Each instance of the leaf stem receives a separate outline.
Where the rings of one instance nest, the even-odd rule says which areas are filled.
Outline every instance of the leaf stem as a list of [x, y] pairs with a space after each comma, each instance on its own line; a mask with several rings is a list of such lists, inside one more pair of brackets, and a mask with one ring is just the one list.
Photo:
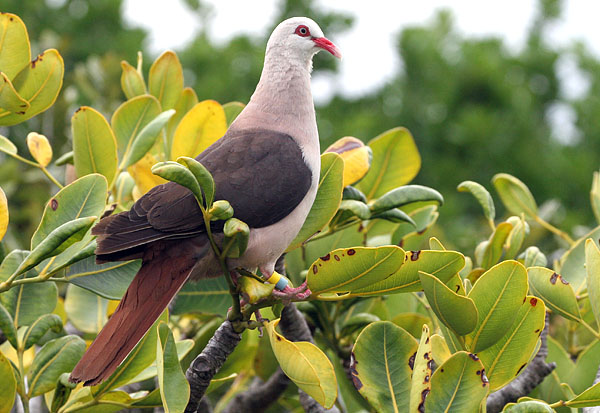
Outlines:
[[600, 333], [599, 333], [592, 327], [582, 319], [580, 321], [583, 326], [587, 329], [593, 334], [595, 338], [600, 339]]
[[20, 156], [20, 155], [7, 152], [5, 152], [5, 153], [18, 160], [24, 163], [37, 168], [41, 170], [50, 180], [50, 181], [56, 185], [61, 189], [65, 186], [59, 183], [57, 179], [43, 166], [40, 164], [36, 162], [34, 162]]
[[535, 214], [534, 219], [534, 220], [547, 230], [553, 233], [563, 239], [571, 246], [575, 245], [575, 241], [565, 232], [557, 228], [546, 221], [540, 217], [536, 215]]
[[29, 399], [25, 385], [25, 371], [24, 366], [23, 355], [24, 351], [20, 343], [17, 350], [18, 364], [20, 375], [20, 379], [21, 383], [20, 384], [24, 394], [20, 394], [20, 396], [22, 401], [23, 407], [25, 413], [29, 413], [30, 409], [29, 408]]
[[58, 181], [46, 168], [39, 165], [40, 168], [45, 175], [57, 186], [61, 189], [65, 187], [60, 183]]

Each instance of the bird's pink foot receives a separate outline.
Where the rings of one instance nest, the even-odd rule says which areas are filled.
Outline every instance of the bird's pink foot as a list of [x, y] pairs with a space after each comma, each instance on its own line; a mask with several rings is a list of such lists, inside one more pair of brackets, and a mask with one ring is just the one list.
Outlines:
[[276, 297], [280, 298], [283, 300], [304, 300], [309, 297], [312, 293], [308, 287], [306, 281], [298, 287], [293, 288], [288, 285], [281, 291], [273, 290], [272, 294]]

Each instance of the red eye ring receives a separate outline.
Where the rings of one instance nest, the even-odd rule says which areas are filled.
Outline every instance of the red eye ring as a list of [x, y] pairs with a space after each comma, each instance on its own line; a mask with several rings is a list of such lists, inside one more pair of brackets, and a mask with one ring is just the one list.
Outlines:
[[307, 26], [304, 25], [300, 25], [296, 28], [295, 33], [296, 34], [302, 37], [306, 37], [310, 36], [310, 32]]

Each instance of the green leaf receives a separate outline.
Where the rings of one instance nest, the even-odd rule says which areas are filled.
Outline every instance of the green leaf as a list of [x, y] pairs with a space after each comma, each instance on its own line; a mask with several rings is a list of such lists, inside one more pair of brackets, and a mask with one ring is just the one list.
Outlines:
[[510, 233], [506, 240], [505, 249], [504, 259], [514, 259], [521, 248], [523, 244], [524, 240], [526, 236], [529, 232], [529, 226], [525, 220], [516, 216], [512, 216], [506, 221], [512, 224], [513, 228]]
[[390, 322], [383, 321], [371, 324], [362, 330], [353, 347], [350, 371], [354, 385], [359, 392], [371, 405], [377, 412], [406, 412], [409, 408], [412, 368], [418, 345], [416, 340], [406, 331]]
[[592, 187], [590, 193], [590, 198], [591, 202], [592, 210], [596, 219], [596, 222], [600, 224], [600, 172], [596, 170], [593, 174], [593, 178]]
[[123, 92], [128, 99], [132, 99], [138, 96], [146, 94], [146, 84], [140, 72], [138, 72], [135, 68], [125, 61], [123, 60], [121, 63], [121, 68], [124, 70], [121, 74], [121, 89], [123, 89]]
[[538, 210], [536, 202], [528, 188], [522, 181], [511, 175], [503, 173], [494, 175], [492, 182], [504, 205], [512, 214], [517, 215], [525, 214], [526, 218], [533, 219], [537, 216]]
[[[64, 65], [63, 60], [59, 53], [54, 49], [50, 49], [43, 52], [34, 60], [28, 64], [12, 79], [12, 83], [16, 91], [20, 97], [29, 103], [29, 109], [24, 112], [10, 112], [0, 108], [0, 125], [8, 126], [20, 123], [48, 109], [55, 101], [62, 86], [64, 71]], [[4, 66], [2, 70], [6, 73]]]
[[513, 317], [514, 321], [511, 327], [501, 339], [490, 347], [477, 354], [485, 367], [487, 376], [490, 382], [490, 390], [494, 391], [506, 385], [521, 373], [527, 365], [536, 350], [537, 344], [545, 323], [545, 309], [544, 302], [532, 296], [526, 296], [526, 302]]
[[[141, 130], [160, 114], [160, 105], [158, 101], [154, 96], [144, 94], [134, 97], [120, 105], [114, 113], [111, 119], [111, 126], [114, 131], [119, 159], [124, 159], [125, 154], [129, 152], [135, 137], [139, 135]], [[137, 74], [135, 69], [131, 69]]]
[[393, 189], [383, 195], [370, 204], [370, 209], [374, 214], [416, 202], [434, 202], [439, 205], [443, 205], [443, 197], [439, 192], [431, 188], [419, 185], [407, 185]]
[[530, 246], [522, 253], [517, 257], [519, 261], [527, 268], [537, 266], [545, 267], [547, 264], [547, 259], [545, 255], [540, 251], [538, 247]]
[[421, 271], [419, 273], [420, 281], [428, 301], [437, 317], [448, 327], [461, 336], [463, 336], [473, 331], [477, 324], [478, 320], [478, 312], [472, 299], [455, 293], [436, 277]]
[[208, 212], [211, 221], [222, 220], [227, 220], [233, 217], [234, 213], [233, 208], [228, 201], [223, 200], [219, 200], [214, 202]]
[[141, 260], [112, 262], [103, 264], [96, 264], [94, 255], [73, 263], [69, 268], [65, 276], [69, 282], [92, 292], [106, 299], [119, 300], [123, 296], [129, 285], [141, 267]]
[[463, 181], [458, 185], [457, 190], [460, 192], [470, 192], [475, 198], [483, 208], [484, 216], [489, 220], [493, 222], [495, 218], [495, 206], [492, 198], [490, 194], [485, 187], [478, 183], [473, 181]]
[[489, 387], [482, 365], [476, 355], [461, 351], [456, 353], [438, 368], [431, 378], [431, 392], [425, 400], [425, 411], [430, 412], [477, 412], [483, 400], [489, 392]]
[[49, 330], [59, 333], [63, 331], [63, 325], [62, 320], [57, 314], [44, 314], [37, 319], [33, 324], [27, 328], [23, 337], [23, 349], [26, 350], [37, 343]]
[[388, 278], [360, 289], [353, 290], [352, 296], [366, 296], [397, 293], [402, 292], [412, 292], [421, 290], [419, 271], [425, 272], [434, 276], [445, 283], [465, 265], [465, 259], [463, 255], [454, 251], [439, 251], [424, 250], [420, 251], [411, 251], [405, 254], [405, 261], [398, 271]]
[[188, 112], [198, 103], [198, 98], [195, 91], [189, 87], [185, 87], [181, 95], [174, 108], [176, 111], [175, 115], [170, 119], [167, 125], [167, 158], [170, 158], [170, 151], [172, 144], [174, 134], [177, 127], [184, 116]]
[[102, 175], [107, 179], [108, 185], [110, 188], [115, 177], [117, 169], [117, 145], [115, 136], [111, 128], [105, 118], [97, 111], [91, 107], [83, 106], [78, 109], [73, 116], [71, 121], [72, 125], [74, 160], [74, 164], [77, 176], [80, 177], [93, 173], [98, 173]]
[[503, 247], [514, 226], [506, 221], [498, 225], [490, 237], [483, 252], [483, 256], [481, 262], [481, 267], [487, 270], [497, 263], [502, 256], [503, 251]]
[[514, 403], [509, 403], [505, 405], [503, 412], [506, 413], [555, 413], [555, 410], [546, 403], [541, 401], [535, 400], [527, 400], [522, 402]]
[[409, 214], [416, 224], [416, 229], [412, 224], [404, 223], [399, 225], [394, 232], [391, 239], [391, 243], [398, 245], [406, 249], [410, 249], [414, 250], [419, 249], [423, 241], [427, 236], [426, 234], [427, 230], [433, 226], [437, 220], [439, 214], [435, 205], [429, 205], [410, 212]]
[[302, 245], [308, 239], [321, 230], [328, 224], [336, 213], [341, 202], [344, 163], [339, 155], [332, 153], [326, 153], [321, 156], [321, 166], [320, 175], [317, 193], [315, 200], [301, 229], [286, 251], [288, 252]]
[[3, 12], [0, 16], [0, 37], [3, 41], [0, 44], [0, 67], [7, 77], [11, 79], [25, 67], [29, 62], [31, 58], [30, 45], [26, 26], [18, 15]]
[[171, 161], [158, 163], [151, 168], [152, 173], [161, 177], [166, 180], [174, 182], [190, 190], [200, 203], [203, 199], [203, 195], [199, 184], [192, 172], [185, 166], [179, 163]]
[[228, 309], [231, 305], [231, 298], [227, 283], [224, 277], [204, 279], [196, 282], [192, 281], [186, 283], [179, 292], [173, 306], [172, 310], [172, 314], [202, 313], [226, 315]]
[[190, 387], [180, 365], [173, 335], [167, 324], [161, 321], [157, 328], [157, 347], [156, 352], [158, 376], [158, 381], [164, 409], [166, 413], [173, 412], [183, 412], [185, 409], [190, 396]]
[[248, 242], [250, 230], [247, 224], [235, 218], [230, 218], [225, 222], [223, 230], [224, 237], [223, 244], [223, 252], [226, 253], [227, 257], [234, 258], [239, 258], [245, 252]]
[[417, 226], [416, 222], [407, 214], [403, 211], [397, 208], [393, 208], [395, 209], [388, 210], [372, 215], [371, 219], [383, 219], [395, 223], [401, 223], [405, 222], [414, 227]]
[[17, 389], [17, 384], [11, 363], [0, 351], [0, 413], [9, 413], [11, 410], [14, 403]]
[[575, 408], [592, 407], [600, 405], [600, 383], [596, 383], [596, 384], [590, 387], [580, 394], [574, 398], [566, 402], [565, 405], [569, 407]]
[[570, 376], [566, 380], [577, 394], [582, 392], [592, 384], [598, 371], [598, 360], [600, 360], [600, 340], [596, 339], [589, 344], [579, 355]]
[[177, 162], [187, 167], [191, 171], [199, 185], [204, 195], [204, 205], [208, 210], [214, 201], [215, 187], [215, 183], [211, 174], [200, 162], [192, 158], [186, 157], [178, 157]]
[[1, 135], [0, 136], [0, 151], [11, 155], [17, 154], [17, 147], [7, 138]]
[[30, 106], [29, 102], [21, 97], [14, 88], [10, 80], [4, 72], [0, 72], [0, 108], [9, 112], [26, 112]]
[[359, 247], [335, 250], [314, 262], [309, 268], [307, 279], [307, 284], [314, 295], [325, 293], [344, 293], [363, 288], [387, 278], [398, 270], [404, 261], [404, 252], [401, 248], [392, 246], [374, 248], [368, 247]]
[[174, 115], [175, 111], [173, 108], [160, 114], [146, 125], [133, 140], [131, 147], [123, 164], [124, 168], [129, 167], [144, 157], [144, 156], [152, 147], [162, 132], [161, 132], [166, 125], [169, 119]]
[[[52, 395], [52, 400], [50, 410], [52, 412], [57, 412], [68, 400], [72, 390], [78, 385], [70, 382], [69, 379], [70, 373], [63, 373], [59, 378], [54, 392]], [[48, 397], [49, 393], [44, 396]]]
[[373, 157], [370, 170], [364, 178], [357, 184], [357, 188], [366, 194], [368, 199], [375, 199], [380, 197], [387, 192], [395, 188], [406, 184], [412, 180], [417, 174], [421, 165], [421, 159], [419, 153], [412, 136], [406, 128], [398, 127], [387, 131], [371, 140], [368, 145], [373, 150]]
[[532, 294], [542, 299], [547, 306], [554, 312], [572, 321], [581, 322], [581, 316], [575, 294], [570, 284], [560, 275], [550, 269], [541, 267], [532, 267], [528, 269], [528, 275], [530, 290]]
[[245, 107], [245, 104], [235, 101], [233, 102], [229, 102], [223, 105], [223, 108], [225, 112], [227, 122], [227, 126], [229, 127]]
[[84, 340], [77, 336], [73, 335], [70, 335], [47, 342], [36, 355], [27, 375], [29, 386], [28, 397], [34, 397], [40, 395], [54, 389], [61, 374], [72, 370], [85, 351], [86, 344]]
[[156, 358], [157, 325], [161, 322], [167, 322], [168, 318], [167, 309], [162, 314], [143, 337], [110, 377], [105, 381], [95, 386], [91, 387], [92, 394], [97, 397], [102, 394], [126, 384], [154, 362]]
[[598, 226], [575, 242], [571, 247], [560, 259], [560, 268], [555, 268], [572, 286], [576, 294], [581, 294], [586, 287], [586, 283], [587, 273], [585, 267], [585, 241], [589, 238], [596, 240], [600, 238], [600, 226]]
[[[371, 216], [369, 208], [364, 202], [355, 200], [342, 200], [339, 207], [339, 211], [342, 213], [346, 212], [347, 217], [355, 216], [362, 220], [368, 220]], [[348, 218], [340, 219], [338, 220], [337, 215], [335, 219], [341, 222]]]
[[422, 412], [424, 408], [425, 399], [431, 388], [430, 380], [432, 372], [433, 362], [431, 344], [429, 336], [429, 327], [423, 324], [418, 348], [416, 354], [414, 361], [414, 366], [412, 376], [412, 384], [410, 392], [410, 412]]
[[43, 240], [35, 247], [19, 267], [18, 273], [21, 274], [37, 265], [45, 259], [59, 254], [76, 242], [81, 240], [96, 220], [97, 216], [93, 216], [75, 219], [61, 225], [55, 229]]
[[332, 407], [337, 397], [337, 381], [332, 364], [324, 353], [312, 343], [300, 341], [292, 342], [276, 332], [275, 328], [280, 320], [275, 320], [265, 325], [273, 351], [283, 372], [301, 389], [327, 409]]
[[38, 227], [32, 237], [31, 248], [34, 249], [53, 231], [61, 225], [82, 217], [99, 216], [103, 213], [106, 202], [108, 189], [106, 180], [104, 176], [97, 174], [90, 174], [76, 180], [59, 191], [45, 206], [41, 221]]
[[528, 287], [527, 271], [521, 264], [515, 261], [504, 261], [485, 272], [475, 283], [468, 296], [474, 302], [479, 314], [479, 319], [475, 330], [467, 336], [465, 341], [468, 348], [473, 352], [477, 353], [491, 346], [504, 336], [514, 322], [514, 316], [524, 304]]
[[590, 239], [587, 239], [585, 245], [587, 280], [587, 288], [589, 296], [589, 299], [596, 322], [600, 327], [600, 251], [594, 240]]
[[54, 163], [57, 166], [62, 166], [68, 164], [74, 165], [74, 153], [73, 151], [69, 151], [57, 158]]
[[0, 303], [0, 331], [2, 331], [4, 335], [13, 348], [18, 348], [17, 330], [16, 330], [13, 319], [11, 315], [5, 307]]
[[128, 99], [132, 99], [138, 96], [146, 94], [146, 86], [143, 78], [141, 74], [137, 70], [126, 61], [121, 61], [122, 72], [120, 81], [122, 89], [125, 95]]
[[66, 313], [69, 320], [77, 329], [85, 333], [89, 333], [98, 334], [108, 319], [107, 316], [108, 300], [77, 286], [71, 284], [68, 285], [64, 303]]
[[152, 65], [149, 72], [149, 84], [148, 82], [149, 93], [157, 98], [161, 105], [163, 111], [173, 108], [183, 92], [183, 72], [182, 67], [176, 54], [171, 51], [167, 51], [158, 57]]
[[[0, 301], [12, 317], [16, 326], [30, 325], [42, 315], [54, 311], [58, 298], [58, 291], [54, 282], [42, 282], [44, 283], [26, 284], [18, 285], [5, 292], [0, 295]], [[28, 252], [20, 250], [12, 250], [5, 258], [0, 266], [0, 281], [5, 281], [15, 272], [21, 263], [27, 256]], [[34, 269], [25, 274], [26, 279], [38, 275]]]
[[[175, 345], [179, 361], [182, 361], [187, 354], [190, 353], [194, 346], [194, 340], [190, 339], [187, 339], [175, 342]], [[157, 376], [157, 370], [156, 359], [152, 364], [136, 376], [130, 380], [128, 384], [140, 382]], [[159, 405], [163, 405], [159, 396]], [[191, 359], [190, 361], [187, 365], [191, 364]], [[183, 366], [186, 364], [179, 363]]]

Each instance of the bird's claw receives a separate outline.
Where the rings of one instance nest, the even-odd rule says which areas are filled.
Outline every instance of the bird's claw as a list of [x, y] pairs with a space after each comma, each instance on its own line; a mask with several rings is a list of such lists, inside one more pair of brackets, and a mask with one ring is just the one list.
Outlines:
[[285, 301], [297, 300], [298, 301], [304, 300], [309, 297], [312, 293], [308, 286], [305, 280], [299, 287], [291, 287], [288, 285], [281, 291], [277, 290], [273, 290], [272, 294], [276, 297], [281, 299]]

